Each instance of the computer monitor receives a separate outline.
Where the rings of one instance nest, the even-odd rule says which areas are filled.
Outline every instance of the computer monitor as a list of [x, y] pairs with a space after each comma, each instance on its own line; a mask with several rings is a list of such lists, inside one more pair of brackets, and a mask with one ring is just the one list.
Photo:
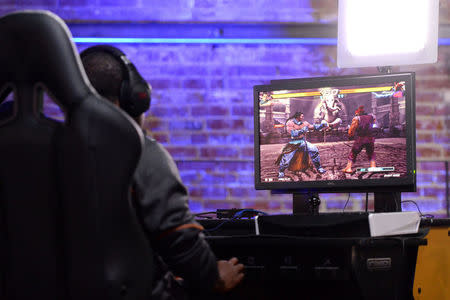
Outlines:
[[271, 190], [275, 193], [292, 193], [294, 197], [294, 214], [296, 207], [303, 210], [311, 204], [317, 203], [314, 197], [321, 193], [350, 192], [375, 192], [375, 211], [400, 211], [400, 193], [416, 191], [415, 113], [415, 73], [401, 73], [304, 78], [280, 80], [273, 80], [270, 84], [254, 86], [254, 114], [255, 188], [259, 190]]

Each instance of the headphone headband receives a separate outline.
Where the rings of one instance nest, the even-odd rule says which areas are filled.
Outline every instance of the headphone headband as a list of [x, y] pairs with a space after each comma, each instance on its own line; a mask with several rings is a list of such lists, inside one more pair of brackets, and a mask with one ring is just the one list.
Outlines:
[[136, 68], [122, 51], [115, 47], [108, 45], [98, 45], [86, 49], [80, 54], [81, 58], [93, 53], [103, 52], [111, 55], [119, 62], [122, 68], [123, 80], [120, 88], [119, 101], [119, 106], [132, 117], [137, 117], [149, 109], [151, 100], [151, 87], [138, 72]]

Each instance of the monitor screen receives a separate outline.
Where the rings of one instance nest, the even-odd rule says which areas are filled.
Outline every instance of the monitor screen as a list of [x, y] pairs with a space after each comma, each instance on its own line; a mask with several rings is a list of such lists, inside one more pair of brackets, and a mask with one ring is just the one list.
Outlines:
[[254, 86], [255, 153], [255, 189], [265, 189], [298, 192], [366, 192], [415, 191], [416, 186], [415, 175], [415, 80], [414, 73], [393, 73], [389, 74], [361, 75], [274, 80], [271, 84]]

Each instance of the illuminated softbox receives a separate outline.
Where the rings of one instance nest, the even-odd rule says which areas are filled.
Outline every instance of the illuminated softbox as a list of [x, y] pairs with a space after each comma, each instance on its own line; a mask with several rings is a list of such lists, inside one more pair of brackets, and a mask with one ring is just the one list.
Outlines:
[[439, 16], [439, 0], [339, 0], [338, 21], [337, 67], [353, 67], [386, 66], [432, 63], [437, 61], [438, 32]]

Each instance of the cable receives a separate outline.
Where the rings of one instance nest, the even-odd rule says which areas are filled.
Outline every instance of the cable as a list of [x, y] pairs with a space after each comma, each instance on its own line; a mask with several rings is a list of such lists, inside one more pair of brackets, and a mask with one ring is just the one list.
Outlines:
[[203, 212], [195, 214], [194, 213], [194, 217], [197, 217], [210, 219], [213, 218], [207, 215], [211, 214], [216, 214], [216, 211], [210, 211], [208, 212]]
[[[394, 197], [397, 197], [394, 200], [396, 207], [396, 211], [401, 211], [401, 194], [399, 193], [394, 193]], [[404, 200], [407, 201], [412, 201], [410, 200]], [[416, 205], [418, 208], [417, 204]]]
[[212, 232], [218, 229], [228, 222], [229, 222], [233, 219], [228, 219], [226, 220], [214, 227], [210, 229], [204, 229], [203, 231], [208, 234], [211, 232]]
[[255, 217], [257, 215], [268, 215], [267, 213], [260, 211], [252, 209], [244, 209], [236, 213], [233, 217], [233, 218], [236, 217], [241, 218], [244, 213], [249, 212], [255, 213]]
[[428, 214], [423, 214], [420, 209], [418, 205], [415, 201], [411, 200], [403, 200], [405, 201], [401, 201], [401, 203], [409, 203], [407, 202], [413, 203], [416, 207], [421, 217], [435, 218], [434, 217], [434, 215]]
[[365, 211], [367, 214], [368, 210], [368, 192], [366, 192], [366, 202]]
[[348, 198], [343, 208], [342, 212], [344, 212], [345, 209], [350, 199], [351, 192], [350, 194], [349, 192], [348, 197]]

